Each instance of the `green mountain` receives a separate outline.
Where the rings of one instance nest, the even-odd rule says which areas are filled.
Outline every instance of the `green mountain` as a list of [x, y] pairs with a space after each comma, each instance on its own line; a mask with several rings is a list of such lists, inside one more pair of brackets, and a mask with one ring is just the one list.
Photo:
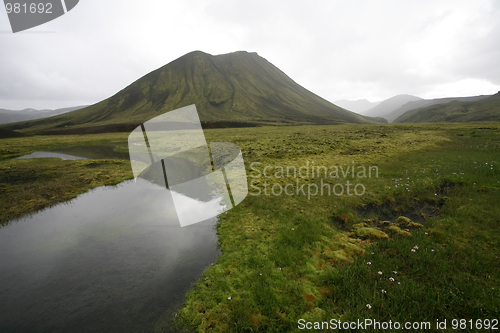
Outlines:
[[422, 99], [414, 101], [411, 101], [407, 103], [387, 114], [383, 115], [384, 118], [388, 120], [391, 123], [396, 119], [404, 114], [410, 110], [421, 108], [432, 105], [448, 103], [454, 101], [459, 101], [468, 102], [481, 100], [493, 96], [491, 95], [479, 95], [481, 96], [459, 97], [454, 97], [434, 99]]
[[57, 116], [37, 120], [4, 125], [3, 128], [24, 132], [49, 133], [82, 133], [131, 130], [141, 123], [165, 112], [192, 104], [196, 105], [201, 121], [205, 127], [229, 127], [277, 124], [328, 124], [385, 122], [381, 119], [364, 117], [336, 106], [302, 87], [265, 59], [256, 54], [242, 51], [223, 55], [214, 56], [195, 50], [146, 75], [109, 98], [87, 108]]
[[482, 99], [478, 101], [453, 101], [448, 103], [432, 105], [411, 110], [394, 120], [395, 123], [413, 123], [436, 122], [466, 122], [489, 121], [500, 121], [500, 91], [498, 93], [490, 97]]

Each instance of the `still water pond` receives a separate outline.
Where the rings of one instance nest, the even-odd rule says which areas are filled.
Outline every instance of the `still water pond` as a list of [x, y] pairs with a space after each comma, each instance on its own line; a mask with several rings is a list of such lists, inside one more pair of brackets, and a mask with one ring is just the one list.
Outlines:
[[185, 293], [206, 266], [215, 261], [218, 254], [215, 226], [217, 222], [215, 218], [193, 225], [181, 228], [175, 214], [170, 194], [166, 189], [154, 190], [140, 187], [131, 180], [114, 187], [100, 187], [78, 197], [70, 202], [58, 205], [25, 218], [14, 221], [0, 229], [0, 332], [150, 332], [166, 311], [172, 313], [180, 306]]
[[19, 157], [20, 159], [41, 158], [57, 158], [73, 160], [86, 159], [118, 159], [129, 160], [129, 155], [128, 151], [121, 151], [116, 145], [110, 144], [102, 144], [100, 145], [74, 146], [57, 148], [47, 151], [37, 151], [33, 153]]

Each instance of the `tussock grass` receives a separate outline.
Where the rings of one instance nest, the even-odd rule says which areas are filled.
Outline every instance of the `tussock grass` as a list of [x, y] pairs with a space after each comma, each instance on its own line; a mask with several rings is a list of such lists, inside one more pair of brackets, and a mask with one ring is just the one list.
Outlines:
[[132, 178], [130, 167], [130, 162], [119, 160], [83, 160], [73, 161], [50, 158], [42, 159], [16, 159], [0, 162], [0, 224], [5, 224], [10, 220], [73, 198], [95, 187], [106, 185], [115, 185], [126, 179]]
[[[215, 263], [207, 268], [187, 296], [185, 304], [174, 321], [179, 328], [204, 332], [279, 332], [298, 331], [298, 320], [315, 321], [373, 319], [380, 321], [423, 321], [448, 320], [448, 328], [452, 319], [491, 319], [500, 317], [499, 267], [500, 227], [498, 199], [500, 187], [500, 123], [477, 124], [448, 124], [270, 127], [205, 130], [208, 142], [234, 142], [242, 148], [249, 182], [262, 189], [266, 180], [269, 186], [299, 182], [305, 186], [342, 183], [347, 180], [364, 183], [365, 195], [320, 196], [290, 195], [250, 195], [238, 206], [221, 216], [217, 230], [222, 254]], [[0, 147], [0, 215], [4, 221], [73, 197], [95, 186], [117, 183], [132, 176], [128, 161], [110, 160], [63, 161], [57, 159], [17, 160], [11, 158], [41, 150], [67, 146], [114, 143], [118, 150], [126, 150], [126, 133], [77, 136], [47, 136], [1, 139]], [[305, 167], [308, 162], [320, 166], [378, 166], [378, 177], [362, 178], [286, 175], [275, 177], [281, 166]], [[411, 222], [399, 218], [399, 229], [391, 228], [401, 215], [411, 218]], [[387, 238], [371, 237], [373, 232], [387, 234]], [[355, 232], [364, 228], [372, 233]], [[264, 170], [271, 178], [263, 177]]]
[[[242, 146], [248, 176], [255, 175], [269, 165], [268, 174], [272, 174], [280, 166], [304, 166], [308, 161], [320, 165], [374, 165], [379, 167], [379, 177], [359, 179], [367, 188], [364, 196], [314, 196], [309, 199], [303, 195], [250, 195], [237, 207], [223, 215], [217, 230], [222, 254], [191, 289], [175, 323], [182, 327], [190, 327], [200, 332], [279, 332], [298, 331], [298, 320], [315, 321], [373, 319], [380, 321], [430, 321], [435, 328], [435, 320], [454, 319], [491, 319], [500, 317], [499, 207], [497, 203], [500, 189], [500, 136], [498, 123], [485, 124], [463, 124], [364, 126], [331, 126], [213, 130], [205, 134], [214, 141], [230, 141]], [[381, 220], [389, 211], [394, 220], [411, 212], [422, 217], [408, 223], [399, 218], [400, 232], [390, 232]], [[262, 177], [258, 180], [281, 185], [297, 181], [294, 177]], [[388, 238], [366, 237], [356, 232], [356, 228], [374, 229], [386, 234]], [[305, 184], [318, 184], [323, 180], [333, 184], [345, 180], [311, 177], [298, 179]], [[252, 162], [261, 162], [254, 168], [249, 167]]]
[[36, 136], [29, 136], [17, 138], [8, 138], [0, 139], [0, 161], [18, 157], [32, 153], [35, 151], [46, 150], [57, 148], [73, 146], [78, 146], [108, 144], [112, 143], [116, 144], [118, 150], [128, 149], [128, 142], [127, 144], [128, 133], [105, 133], [101, 134], [73, 135], [62, 135], [46, 136], [42, 135]]

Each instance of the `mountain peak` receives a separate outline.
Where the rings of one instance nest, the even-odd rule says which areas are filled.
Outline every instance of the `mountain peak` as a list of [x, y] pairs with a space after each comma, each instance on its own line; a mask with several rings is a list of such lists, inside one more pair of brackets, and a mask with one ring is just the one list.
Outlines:
[[416, 96], [405, 94], [401, 94], [392, 97], [381, 102], [376, 106], [364, 112], [364, 115], [372, 117], [384, 117], [396, 109], [409, 102], [420, 100], [423, 99]]
[[240, 51], [214, 56], [201, 51], [193, 51], [144, 76], [109, 98], [96, 104], [81, 110], [31, 123], [32, 131], [54, 132], [83, 130], [94, 131], [98, 128], [106, 130], [127, 130], [163, 113], [188, 105], [195, 104], [202, 123], [207, 126], [247, 126], [285, 124], [329, 124], [352, 123], [371, 123], [376, 121], [345, 110], [331, 103], [300, 86], [275, 66], [254, 52]]
[[381, 102], [371, 102], [366, 99], [350, 100], [343, 99], [341, 100], [334, 101], [334, 104], [339, 106], [347, 110], [353, 111], [354, 112], [363, 114], [365, 111], [370, 109], [374, 107], [380, 103]]

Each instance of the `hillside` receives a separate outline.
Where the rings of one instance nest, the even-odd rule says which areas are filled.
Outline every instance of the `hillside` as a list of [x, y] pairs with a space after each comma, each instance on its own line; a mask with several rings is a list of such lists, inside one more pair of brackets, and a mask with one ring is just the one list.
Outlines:
[[388, 114], [384, 115], [384, 118], [388, 120], [390, 123], [410, 110], [424, 107], [437, 104], [443, 104], [448, 103], [454, 101], [461, 101], [465, 102], [476, 101], [491, 97], [491, 95], [479, 95], [481, 96], [461, 97], [456, 97], [433, 99], [425, 99], [414, 101], [409, 102], [401, 106], [400, 108], [396, 109]]
[[279, 69], [255, 53], [239, 52], [215, 56], [198, 51], [187, 54], [148, 74], [136, 81], [113, 96], [96, 104], [80, 110], [49, 118], [6, 125], [2, 127], [7, 129], [41, 133], [81, 133], [115, 131], [127, 131], [141, 123], [163, 113], [195, 103], [204, 127], [226, 127], [253, 126], [269, 124], [320, 124], [371, 123], [377, 121], [343, 109], [314, 94], [296, 83]]
[[363, 115], [371, 117], [384, 117], [396, 109], [409, 102], [414, 101], [421, 100], [421, 98], [413, 95], [401, 94], [403, 95], [398, 95], [385, 100], [381, 102], [376, 106], [364, 112], [363, 111]]
[[0, 139], [5, 138], [21, 137], [25, 136], [24, 134], [13, 131], [11, 131], [3, 129], [0, 128]]
[[39, 110], [28, 108], [30, 109], [16, 110], [0, 109], [0, 124], [10, 123], [24, 121], [49, 117], [81, 109], [87, 106], [80, 106], [64, 108], [56, 109], [47, 109]]
[[454, 101], [443, 104], [438, 104], [411, 110], [394, 120], [395, 123], [413, 123], [436, 122], [465, 122], [488, 121], [500, 121], [500, 91], [497, 94], [478, 101], [471, 101], [467, 102], [461, 101]]

